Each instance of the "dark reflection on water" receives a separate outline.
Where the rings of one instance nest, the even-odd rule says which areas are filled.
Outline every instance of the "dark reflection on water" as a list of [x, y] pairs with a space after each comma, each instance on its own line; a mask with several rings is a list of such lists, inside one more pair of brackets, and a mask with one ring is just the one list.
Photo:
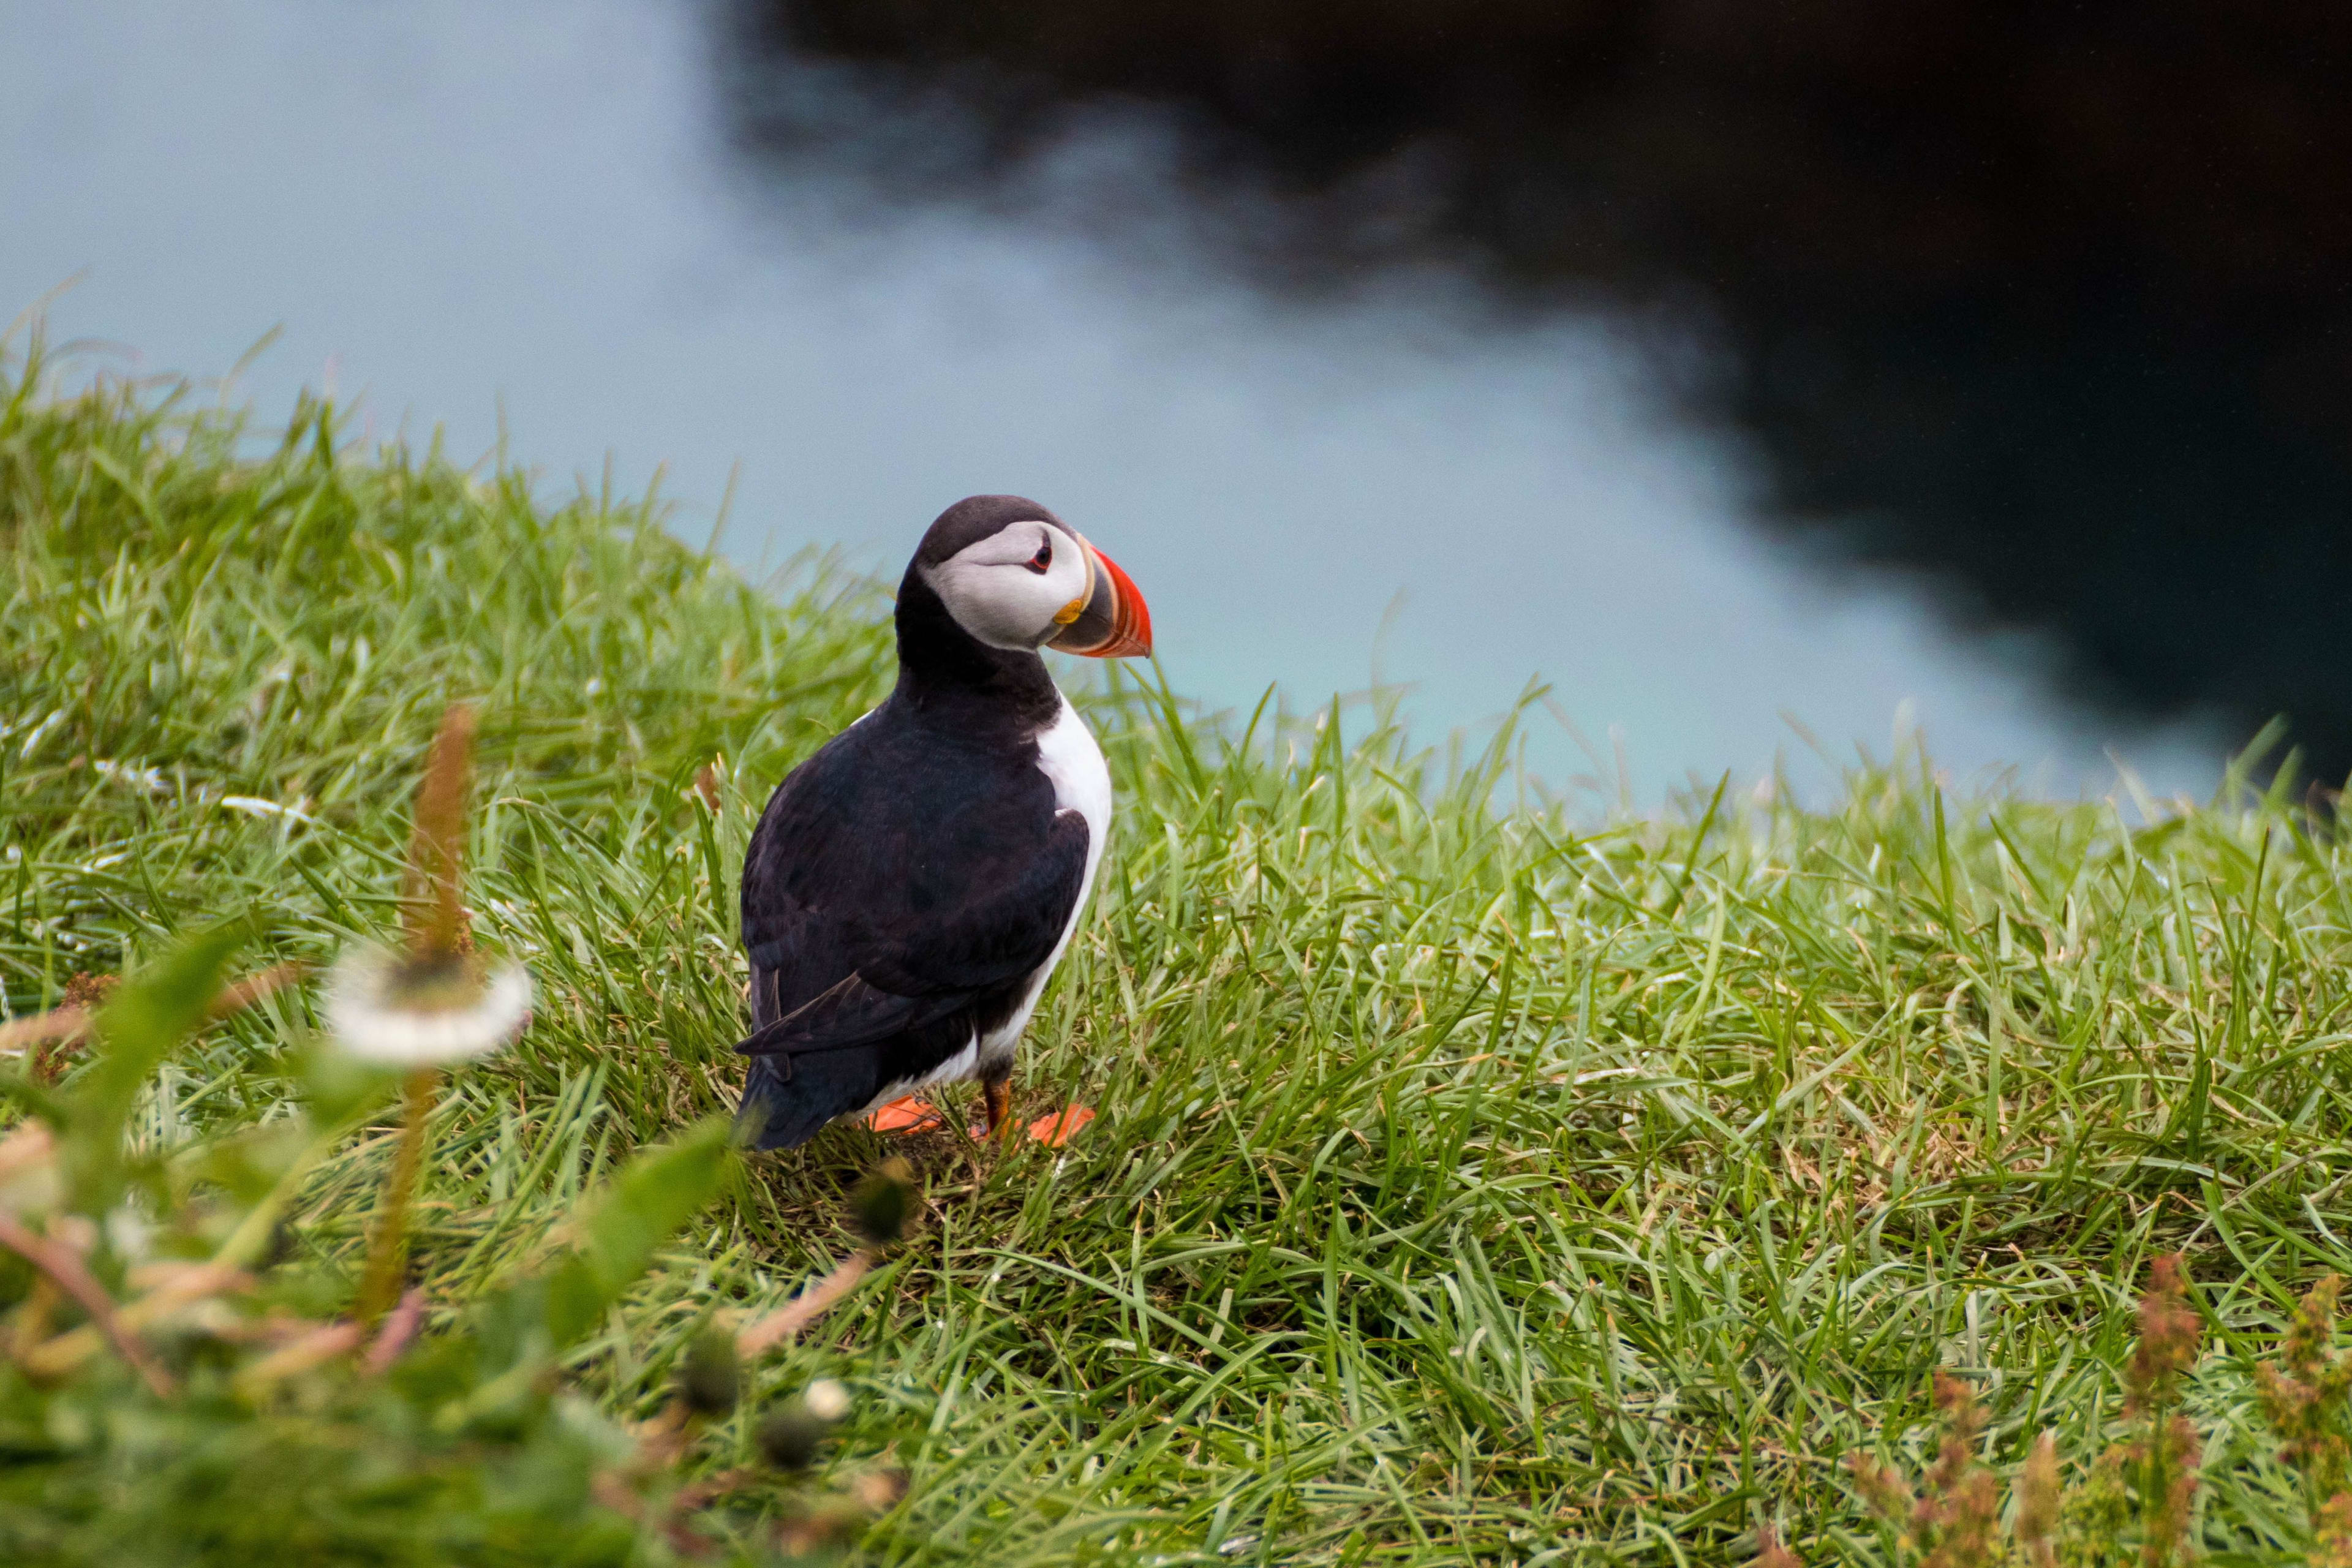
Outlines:
[[[1180, 108], [1038, 92], [1032, 156], [992, 152], [966, 92], [922, 88], [905, 73], [762, 52], [739, 0], [433, 0], [325, 8], [299, 0], [221, 0], [200, 10], [0, 4], [16, 89], [0, 97], [0, 316], [85, 272], [52, 309], [54, 332], [132, 345], [90, 363], [216, 374], [277, 325], [284, 332], [236, 385], [265, 428], [310, 384], [356, 401], [353, 430], [433, 432], [467, 459], [504, 439], [553, 498], [582, 482], [641, 490], [663, 463], [677, 530], [759, 571], [814, 544], [893, 576], [914, 533], [951, 498], [982, 489], [1036, 494], [1100, 538], [1151, 595], [1164, 669], [1176, 689], [1243, 713], [1276, 680], [1299, 709], [1383, 677], [1410, 686], [1406, 715], [1423, 741], [1480, 726], [1539, 674], [1558, 704], [1525, 733], [1542, 776], [1606, 800], [1762, 774], [1782, 758], [1800, 792], [1916, 724], [1962, 785], [2009, 766], [2026, 790], [2109, 789], [2112, 745], [2158, 794], [2210, 789], [2233, 731], [2085, 714], [2033, 674], [2034, 635], [1954, 630], [1901, 574], [1823, 569], [1852, 559], [1757, 522], [1757, 446], [1724, 411], [1745, 384], [1721, 302], [1672, 271], [1552, 272], [1495, 289], [1505, 252], [1444, 216], [1445, 162], [1423, 143], [1323, 184], [1235, 151], [1214, 162]], [[1822, 380], [1818, 360], [1780, 362], [1800, 390]]]
[[[1946, 0], [1895, 10], [1849, 0], [1767, 9], [1711, 0], [1493, 0], [1479, 5], [1204, 0], [738, 0], [720, 52], [739, 144], [767, 161], [856, 156], [905, 190], [1021, 200], [1042, 163], [1069, 163], [1093, 128], [1150, 105], [1196, 207], [1259, 279], [1321, 289], [1381, 267], [1468, 259], [1504, 298], [1531, 306], [1595, 300], [1698, 324], [1726, 352], [1681, 382], [1690, 404], [1737, 424], [1767, 458], [1769, 526], [1836, 557], [1925, 574], [1958, 621], [2044, 634], [2074, 693], [2144, 719], [2204, 714], [2238, 737], [2281, 712], [2323, 778], [2352, 771], [2352, 662], [2340, 647], [2352, 599], [2352, 10], [2188, 4], [1995, 6]], [[1090, 184], [1055, 181], [1064, 208], [1113, 235], [1153, 232], [1170, 220], [1114, 170]], [[830, 83], [805, 69], [810, 57], [857, 67]]]

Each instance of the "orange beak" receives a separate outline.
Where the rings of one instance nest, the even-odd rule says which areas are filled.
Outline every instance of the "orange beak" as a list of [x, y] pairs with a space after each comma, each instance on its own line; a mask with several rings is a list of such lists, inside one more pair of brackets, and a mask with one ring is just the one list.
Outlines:
[[1101, 647], [1087, 650], [1089, 658], [1149, 657], [1153, 649], [1150, 619], [1147, 603], [1130, 578], [1110, 557], [1097, 549], [1095, 557], [1110, 580], [1115, 604], [1111, 639]]
[[1052, 638], [1046, 646], [1084, 657], [1108, 658], [1149, 656], [1152, 648], [1151, 625], [1147, 603], [1129, 577], [1112, 559], [1087, 542], [1086, 546], [1097, 566], [1093, 587], [1084, 609], [1063, 632]]

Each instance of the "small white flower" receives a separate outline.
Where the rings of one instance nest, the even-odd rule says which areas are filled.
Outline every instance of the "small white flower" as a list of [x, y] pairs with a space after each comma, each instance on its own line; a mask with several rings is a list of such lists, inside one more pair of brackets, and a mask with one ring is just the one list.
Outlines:
[[814, 1381], [803, 1392], [803, 1403], [811, 1414], [828, 1422], [838, 1421], [847, 1415], [851, 1406], [851, 1398], [845, 1387], [836, 1380], [826, 1378]]
[[341, 1047], [355, 1058], [384, 1066], [415, 1068], [452, 1065], [490, 1055], [513, 1041], [530, 1017], [533, 989], [526, 970], [511, 963], [485, 973], [477, 962], [466, 956], [428, 957], [370, 948], [346, 953], [332, 971], [324, 1008], [330, 1028]]

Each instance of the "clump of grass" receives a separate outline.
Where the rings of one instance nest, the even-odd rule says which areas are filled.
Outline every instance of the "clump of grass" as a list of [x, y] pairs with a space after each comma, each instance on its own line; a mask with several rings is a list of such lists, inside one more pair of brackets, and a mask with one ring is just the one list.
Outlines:
[[[2312, 1276], [2347, 1268], [2352, 1125], [2352, 863], [2291, 779], [2194, 807], [2137, 797], [2052, 805], [1953, 786], [1918, 756], [1857, 761], [1843, 796], [1810, 809], [1781, 791], [1707, 787], [1651, 816], [1591, 809], [1515, 775], [1507, 733], [1485, 752], [1423, 753], [1361, 704], [1204, 721], [1160, 688], [1116, 680], [1081, 694], [1114, 767], [1121, 816], [1092, 916], [1039, 1014], [1020, 1082], [1040, 1109], [1079, 1099], [1102, 1114], [1066, 1148], [980, 1152], [950, 1133], [905, 1145], [923, 1184], [908, 1241], [828, 1317], [743, 1367], [752, 1402], [835, 1377], [857, 1396], [815, 1455], [853, 1469], [887, 1452], [912, 1480], [864, 1539], [892, 1561], [1666, 1563], [1746, 1555], [1769, 1510], [1796, 1553], [1886, 1556], [1837, 1460], [1930, 1417], [1937, 1368], [1973, 1389], [1984, 1451], [2007, 1468], [2048, 1428], [2066, 1457], [2105, 1448], [2148, 1261], [2179, 1252], [2217, 1286], [2199, 1308], [2218, 1343], [2265, 1344]], [[400, 929], [411, 787], [450, 701], [479, 715], [467, 920], [482, 943], [530, 963], [540, 997], [525, 1038], [450, 1082], [430, 1110], [407, 1276], [437, 1304], [481, 1300], [627, 1154], [730, 1104], [743, 1019], [732, 879], [760, 804], [791, 763], [877, 699], [891, 673], [881, 592], [811, 559], [763, 591], [665, 534], [661, 507], [349, 444], [327, 405], [264, 433], [169, 387], [65, 386], [26, 368], [0, 390], [0, 984], [12, 1018], [55, 1006], [71, 975], [136, 970], [183, 929], [240, 920], [263, 963], [318, 963]], [[754, 1167], [566, 1352], [565, 1371], [607, 1420], [659, 1421], [697, 1336], [772, 1315], [862, 1249], [841, 1199], [886, 1147], [849, 1128]], [[166, 1154], [292, 1115], [287, 1053], [317, 1025], [309, 992], [285, 989], [199, 1035], [134, 1099], [133, 1145]], [[2249, 1415], [2258, 1396], [2242, 1358], [2210, 1356], [2177, 1385], [2204, 1445], [2190, 1544], [2248, 1561], [2310, 1549], [2300, 1479]], [[397, 1136], [389, 1120], [353, 1131], [304, 1180], [288, 1244], [312, 1266], [355, 1274]], [[711, 1474], [755, 1460], [755, 1423], [712, 1420]]]

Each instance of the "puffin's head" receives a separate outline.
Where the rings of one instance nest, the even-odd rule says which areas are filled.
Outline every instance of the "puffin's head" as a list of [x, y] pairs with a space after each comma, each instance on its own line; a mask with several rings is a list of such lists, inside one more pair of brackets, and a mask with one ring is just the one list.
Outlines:
[[1107, 556], [1041, 505], [1016, 496], [975, 496], [953, 504], [931, 525], [917, 552], [912, 569], [935, 592], [954, 621], [973, 638], [998, 648], [1029, 650], [1045, 647], [1099, 658], [1150, 654], [1151, 634], [1148, 606], [1129, 577]]

